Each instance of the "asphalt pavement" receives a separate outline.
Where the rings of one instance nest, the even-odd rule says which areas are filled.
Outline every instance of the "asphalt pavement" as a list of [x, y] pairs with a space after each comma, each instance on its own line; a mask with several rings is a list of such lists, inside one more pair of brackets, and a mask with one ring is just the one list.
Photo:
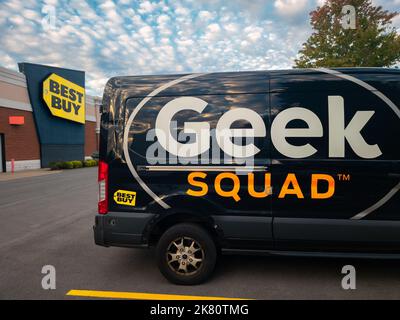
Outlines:
[[[84, 168], [0, 182], [0, 299], [78, 299], [66, 294], [71, 290], [89, 290], [206, 296], [264, 299], [400, 299], [400, 261], [392, 260], [373, 260], [240, 256], [223, 256], [220, 260], [213, 278], [205, 284], [194, 286], [178, 286], [169, 283], [158, 271], [152, 250], [117, 248], [105, 248], [94, 245], [92, 227], [97, 204], [97, 191], [96, 168]], [[356, 290], [343, 290], [341, 284], [343, 276], [341, 272], [343, 265], [353, 265], [356, 269]], [[56, 290], [43, 290], [41, 283], [44, 276], [41, 272], [44, 265], [53, 265], [56, 271]]]

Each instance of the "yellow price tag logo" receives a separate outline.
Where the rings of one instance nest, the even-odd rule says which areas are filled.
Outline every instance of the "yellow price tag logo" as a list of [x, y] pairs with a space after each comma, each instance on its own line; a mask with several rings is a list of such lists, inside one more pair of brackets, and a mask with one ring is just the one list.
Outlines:
[[135, 206], [136, 202], [136, 192], [124, 190], [117, 190], [114, 194], [113, 199], [114, 197], [114, 201], [118, 204], [131, 206]]
[[43, 98], [52, 115], [58, 117], [85, 124], [85, 88], [80, 86], [61, 77], [54, 73], [53, 72], [43, 83]]

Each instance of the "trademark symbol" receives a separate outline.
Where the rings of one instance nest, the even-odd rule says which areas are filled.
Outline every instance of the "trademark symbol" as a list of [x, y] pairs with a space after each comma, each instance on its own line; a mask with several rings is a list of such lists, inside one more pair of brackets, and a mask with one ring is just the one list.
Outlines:
[[339, 182], [340, 181], [350, 181], [351, 179], [351, 175], [349, 174], [337, 174]]

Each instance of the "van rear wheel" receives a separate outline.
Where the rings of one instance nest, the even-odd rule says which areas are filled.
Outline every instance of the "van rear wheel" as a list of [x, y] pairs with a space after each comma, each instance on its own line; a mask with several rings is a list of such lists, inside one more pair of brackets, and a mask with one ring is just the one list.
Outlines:
[[156, 251], [158, 266], [162, 274], [171, 282], [176, 284], [189, 285], [200, 284], [209, 278], [213, 271], [215, 266], [217, 254], [215, 243], [209, 233], [198, 225], [186, 223], [182, 223], [174, 226], [167, 230], [161, 237], [157, 245]]

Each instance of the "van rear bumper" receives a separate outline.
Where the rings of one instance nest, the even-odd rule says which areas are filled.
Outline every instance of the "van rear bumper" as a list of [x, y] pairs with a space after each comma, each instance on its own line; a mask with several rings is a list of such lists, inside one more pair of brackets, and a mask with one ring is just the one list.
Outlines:
[[105, 246], [132, 247], [140, 247], [147, 246], [148, 240], [145, 236], [147, 227], [155, 215], [150, 213], [122, 212], [110, 212], [105, 215], [97, 214], [95, 218], [95, 225], [93, 226], [95, 245]]

